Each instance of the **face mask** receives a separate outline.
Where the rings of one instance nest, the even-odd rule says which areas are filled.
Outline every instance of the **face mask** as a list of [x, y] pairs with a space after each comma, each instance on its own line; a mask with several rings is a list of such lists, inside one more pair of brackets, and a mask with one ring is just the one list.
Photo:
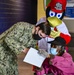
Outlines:
[[37, 40], [41, 40], [42, 38], [37, 34], [33, 34], [33, 39]]
[[51, 47], [50, 52], [52, 55], [57, 55], [58, 54], [57, 49], [58, 48], [52, 48]]

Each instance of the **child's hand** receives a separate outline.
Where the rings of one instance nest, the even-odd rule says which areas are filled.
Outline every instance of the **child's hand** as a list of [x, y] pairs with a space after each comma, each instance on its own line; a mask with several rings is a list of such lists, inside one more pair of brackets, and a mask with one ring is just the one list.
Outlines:
[[39, 49], [38, 54], [39, 54], [44, 57], [48, 57], [49, 55], [45, 50], [41, 49]]
[[29, 48], [25, 48], [25, 49], [21, 51], [26, 54], [27, 54], [27, 53], [29, 50]]

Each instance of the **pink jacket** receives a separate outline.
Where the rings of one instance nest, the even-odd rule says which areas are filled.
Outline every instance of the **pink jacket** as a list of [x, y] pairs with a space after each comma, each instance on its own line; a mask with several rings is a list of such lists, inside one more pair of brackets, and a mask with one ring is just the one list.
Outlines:
[[74, 63], [72, 59], [72, 57], [69, 53], [65, 52], [62, 56], [56, 56], [52, 59], [49, 61], [51, 61], [53, 66], [58, 69], [54, 72], [54, 70], [53, 70], [51, 66], [51, 71], [55, 74], [53, 75], [58, 75], [59, 72], [60, 74], [61, 75], [74, 75]]

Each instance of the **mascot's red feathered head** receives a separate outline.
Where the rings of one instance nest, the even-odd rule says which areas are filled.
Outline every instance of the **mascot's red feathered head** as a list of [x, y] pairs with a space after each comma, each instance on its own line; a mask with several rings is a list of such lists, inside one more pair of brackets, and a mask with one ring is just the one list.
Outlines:
[[56, 16], [58, 18], [62, 19], [64, 15], [66, 8], [67, 1], [65, 0], [51, 0], [51, 1], [48, 5], [46, 9], [46, 17], [52, 17]]

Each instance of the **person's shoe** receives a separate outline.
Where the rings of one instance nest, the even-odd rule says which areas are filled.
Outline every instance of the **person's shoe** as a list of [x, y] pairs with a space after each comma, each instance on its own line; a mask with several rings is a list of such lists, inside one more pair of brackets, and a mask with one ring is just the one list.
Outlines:
[[36, 73], [33, 74], [36, 75]]

